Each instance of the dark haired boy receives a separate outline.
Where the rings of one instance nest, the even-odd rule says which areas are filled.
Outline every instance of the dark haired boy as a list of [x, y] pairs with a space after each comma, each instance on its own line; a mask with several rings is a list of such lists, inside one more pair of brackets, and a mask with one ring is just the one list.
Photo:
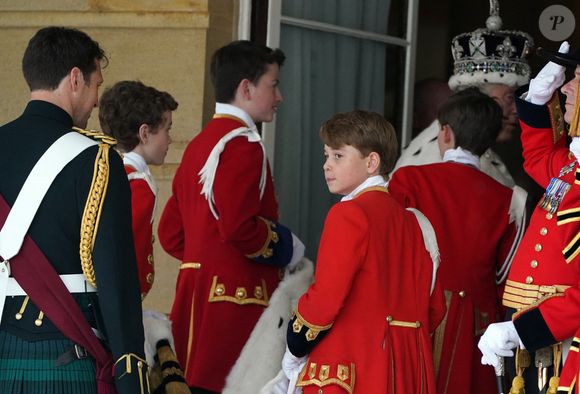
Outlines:
[[160, 221], [158, 232], [160, 243], [169, 254], [182, 261], [171, 315], [177, 355], [185, 370], [186, 381], [195, 393], [221, 392], [227, 375], [280, 280], [282, 268], [299, 260], [303, 256], [304, 245], [285, 227], [278, 222], [278, 208], [269, 166], [256, 123], [271, 121], [282, 99], [278, 84], [279, 71], [285, 57], [282, 51], [247, 41], [235, 41], [217, 50], [212, 59], [211, 74], [217, 101], [214, 117], [187, 147], [173, 182], [173, 194], [168, 201]]
[[123, 161], [131, 189], [132, 219], [133, 237], [138, 266], [141, 295], [143, 300], [154, 283], [153, 235], [152, 227], [156, 204], [158, 188], [150, 171], [148, 165], [162, 165], [172, 139], [169, 134], [172, 124], [172, 111], [177, 109], [178, 104], [170, 94], [145, 85], [138, 81], [121, 81], [105, 91], [100, 99], [99, 118], [102, 130], [116, 139], [118, 148], [123, 154]]
[[323, 168], [329, 192], [344, 196], [340, 202], [332, 207], [326, 219], [319, 247], [314, 282], [299, 300], [293, 317], [289, 323], [287, 334], [288, 347], [283, 360], [283, 369], [289, 381], [302, 388], [304, 394], [325, 392], [372, 393], [400, 392], [409, 393], [435, 393], [430, 334], [443, 315], [444, 309], [441, 292], [432, 293], [438, 260], [430, 257], [425, 245], [430, 241], [433, 246], [428, 250], [434, 257], [437, 253], [433, 230], [423, 215], [404, 210], [387, 192], [385, 179], [395, 163], [397, 142], [393, 127], [381, 114], [363, 111], [354, 111], [335, 115], [324, 123], [320, 132], [326, 159]]
[[[35, 164], [52, 147], [59, 147], [55, 159], [43, 165], [43, 170], [50, 168], [70, 152], [86, 148], [65, 164], [49, 186], [27, 232], [29, 237], [14, 259], [0, 251], [4, 274], [9, 260], [11, 276], [0, 287], [3, 306], [0, 328], [0, 392], [84, 394], [101, 392], [148, 393], [147, 370], [143, 352], [144, 339], [138, 278], [131, 238], [130, 192], [120, 156], [111, 148], [115, 141], [102, 133], [82, 131], [98, 101], [98, 90], [102, 82], [101, 63], [107, 61], [103, 49], [83, 31], [62, 27], [46, 27], [38, 31], [29, 42], [22, 60], [23, 73], [30, 89], [30, 100], [21, 116], [0, 128], [0, 197], [15, 213], [17, 197], [33, 198], [23, 189], [26, 179], [34, 179], [32, 195], [38, 195], [48, 177], [29, 177]], [[27, 213], [34, 208], [28, 202]], [[8, 244], [0, 241], [0, 250]]]
[[488, 324], [501, 320], [503, 315], [499, 297], [516, 247], [519, 241], [523, 223], [525, 192], [514, 192], [480, 171], [480, 157], [496, 138], [502, 124], [502, 110], [495, 101], [474, 87], [452, 95], [439, 111], [438, 117], [441, 127], [437, 138], [444, 163], [399, 168], [394, 174], [388, 188], [392, 196], [404, 206], [418, 208], [432, 222], [439, 241], [441, 260], [439, 275], [446, 296], [447, 313], [435, 336], [434, 353], [438, 393], [489, 393], [496, 391], [496, 381], [493, 368], [481, 366], [477, 342]]

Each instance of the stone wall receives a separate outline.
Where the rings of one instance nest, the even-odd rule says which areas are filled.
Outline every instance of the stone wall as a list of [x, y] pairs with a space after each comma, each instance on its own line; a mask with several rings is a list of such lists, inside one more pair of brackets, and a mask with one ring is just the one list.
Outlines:
[[[173, 117], [172, 143], [165, 165], [151, 168], [160, 189], [155, 227], [167, 199], [171, 192], [171, 181], [186, 145], [213, 113], [214, 98], [208, 76], [208, 63], [214, 50], [235, 38], [237, 26], [237, 0], [1, 0], [0, 5], [0, 104], [0, 125], [20, 115], [29, 98], [29, 92], [21, 72], [21, 59], [28, 41], [39, 28], [51, 25], [59, 25], [78, 28], [86, 32], [103, 46], [111, 63], [103, 70], [104, 88], [122, 80], [139, 80], [146, 84], [171, 93], [180, 104]], [[156, 279], [153, 288], [145, 300], [145, 307], [169, 313], [173, 297], [179, 262], [169, 257], [156, 243], [155, 250]], [[98, 129], [98, 113], [95, 109], [89, 122], [89, 128]]]

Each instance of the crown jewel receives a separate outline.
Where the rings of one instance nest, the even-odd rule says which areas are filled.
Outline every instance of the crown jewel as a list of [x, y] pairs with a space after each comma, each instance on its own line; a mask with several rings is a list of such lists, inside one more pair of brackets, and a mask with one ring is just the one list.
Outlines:
[[533, 39], [525, 32], [517, 31], [499, 30], [502, 26], [502, 21], [499, 15], [499, 0], [490, 0], [490, 15], [486, 22], [486, 28], [479, 28], [472, 32], [461, 34], [453, 38], [451, 48], [454, 61], [454, 72], [449, 81], [450, 88], [454, 90], [470, 86], [477, 86], [484, 83], [499, 83], [514, 86], [520, 86], [526, 84], [529, 80], [531, 71], [526, 59], [533, 47]]

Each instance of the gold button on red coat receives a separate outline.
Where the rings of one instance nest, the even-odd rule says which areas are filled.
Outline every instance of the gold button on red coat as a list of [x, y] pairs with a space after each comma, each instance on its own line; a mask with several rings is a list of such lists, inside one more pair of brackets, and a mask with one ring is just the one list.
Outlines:
[[525, 280], [527, 284], [529, 284], [533, 283], [533, 279], [534, 280], [532, 276], [527, 276]]
[[533, 268], [537, 268], [538, 264], [538, 261], [537, 260], [533, 260], [530, 262], [530, 266]]
[[543, 236], [547, 235], [548, 231], [546, 227], [542, 227], [540, 230], [540, 234]]
[[536, 244], [534, 248], [534, 249], [536, 252], [540, 252], [542, 249], [542, 245], [540, 244]]

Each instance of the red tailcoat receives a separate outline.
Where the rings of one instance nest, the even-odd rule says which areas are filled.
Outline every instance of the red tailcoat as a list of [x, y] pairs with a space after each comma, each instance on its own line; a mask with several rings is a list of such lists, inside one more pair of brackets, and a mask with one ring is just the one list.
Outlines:
[[[562, 138], [563, 130], [557, 127], [558, 123], [562, 124], [561, 113], [558, 118], [557, 112], [549, 113], [553, 105], [539, 106], [517, 99], [521, 127], [525, 170], [541, 185], [546, 188], [552, 178], [557, 178], [570, 185], [555, 212], [551, 214], [538, 205], [535, 210], [514, 261], [509, 277], [513, 284], [506, 288], [503, 303], [521, 310], [514, 317], [514, 324], [526, 348], [532, 351], [572, 337], [580, 328], [580, 169], [576, 159], [566, 146], [566, 138]], [[574, 385], [574, 381], [579, 372], [578, 349], [573, 346], [565, 365], [560, 384], [565, 392]], [[552, 118], [556, 126], [552, 127]]]
[[404, 167], [395, 172], [388, 186], [391, 195], [404, 206], [418, 208], [431, 222], [437, 236], [441, 259], [441, 264], [438, 274], [445, 292], [447, 305], [447, 314], [435, 337], [434, 351], [438, 393], [490, 393], [496, 390], [495, 375], [492, 367], [480, 365], [481, 354], [477, 347], [478, 338], [489, 324], [501, 319], [500, 291], [496, 283], [496, 271], [501, 271], [506, 257], [514, 241], [515, 225], [510, 223], [509, 213], [512, 191], [477, 169], [468, 165], [450, 162]]
[[388, 194], [385, 188], [374, 187], [363, 190], [354, 200], [337, 203], [328, 213], [319, 248], [314, 283], [299, 300], [293, 325], [308, 327], [305, 337], [310, 341], [314, 333], [325, 335], [309, 354], [308, 362], [300, 375], [298, 385], [303, 386], [304, 394], [319, 393], [320, 387], [326, 393], [435, 393], [435, 387], [429, 330], [442, 319], [444, 307], [441, 291], [431, 299], [430, 292], [433, 269], [433, 264], [424, 246], [420, 229], [413, 214], [403, 209]]
[[267, 167], [266, 180], [263, 196], [259, 196], [264, 154], [260, 143], [250, 142], [243, 135], [228, 142], [220, 156], [213, 186], [214, 203], [219, 219], [215, 218], [201, 189], [199, 173], [210, 153], [219, 140], [231, 131], [245, 125], [237, 118], [226, 116], [214, 118], [187, 146], [173, 182], [173, 194], [168, 201], [159, 224], [158, 233], [160, 243], [169, 254], [182, 261], [171, 316], [177, 356], [184, 369], [188, 385], [218, 392], [222, 390], [227, 376], [280, 279], [280, 269], [257, 263], [245, 256], [257, 254], [271, 239], [271, 230], [264, 220], [277, 221], [278, 209], [269, 167]]
[[145, 179], [139, 178], [134, 178], [129, 174], [137, 174], [136, 169], [128, 165], [124, 165], [126, 173], [129, 177], [129, 182], [131, 190], [132, 216], [132, 223], [133, 235], [139, 278], [142, 299], [147, 295], [153, 284], [154, 276], [153, 240], [152, 231], [152, 221], [154, 212], [156, 196], [150, 186]]

